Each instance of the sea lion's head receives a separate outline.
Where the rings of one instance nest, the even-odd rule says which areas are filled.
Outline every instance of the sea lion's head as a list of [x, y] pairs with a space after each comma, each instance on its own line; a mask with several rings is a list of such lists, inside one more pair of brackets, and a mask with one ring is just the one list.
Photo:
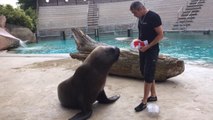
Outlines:
[[111, 67], [112, 64], [118, 60], [120, 53], [120, 49], [116, 47], [112, 46], [99, 46], [95, 48], [89, 55], [85, 60], [84, 62], [92, 64], [93, 66], [110, 67]]

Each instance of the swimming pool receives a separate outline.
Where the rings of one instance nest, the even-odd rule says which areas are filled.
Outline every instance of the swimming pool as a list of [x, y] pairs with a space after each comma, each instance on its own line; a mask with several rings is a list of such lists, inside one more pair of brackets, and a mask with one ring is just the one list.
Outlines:
[[[164, 39], [160, 42], [160, 46], [161, 50], [160, 53], [163, 54], [170, 55], [170, 56], [196, 63], [201, 64], [213, 64], [213, 35], [204, 35], [201, 33], [165, 33], [165, 35]], [[77, 52], [76, 47], [76, 45], [72, 37], [71, 39], [63, 40], [48, 40], [40, 41], [37, 43], [28, 44], [26, 48], [20, 48], [22, 47], [12, 50], [17, 53], [26, 54], [43, 54], [68, 53], [72, 53]], [[120, 48], [123, 48], [130, 49], [130, 41], [119, 41], [114, 38], [119, 37], [121, 36], [109, 35], [105, 35], [96, 40], [100, 42], [106, 43], [112, 45], [114, 45]], [[134, 35], [135, 37], [138, 35]]]
[[161, 48], [161, 53], [169, 55], [175, 57], [185, 60], [193, 62], [200, 64], [204, 64], [208, 63], [213, 64], [213, 36], [211, 35], [204, 35], [200, 33], [178, 33], [169, 33], [171, 34], [167, 34], [165, 39], [162, 42], [160, 46]]

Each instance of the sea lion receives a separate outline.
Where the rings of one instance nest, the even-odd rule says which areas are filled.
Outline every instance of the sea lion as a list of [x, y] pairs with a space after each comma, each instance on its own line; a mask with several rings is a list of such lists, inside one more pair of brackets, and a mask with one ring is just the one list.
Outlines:
[[92, 105], [96, 100], [100, 103], [107, 104], [115, 102], [116, 100], [120, 98], [120, 96], [118, 95], [113, 96], [109, 98], [108, 99], [106, 95], [104, 89], [106, 78], [111, 67], [118, 59], [120, 54], [120, 52], [119, 48], [110, 46], [99, 46], [94, 49], [85, 60], [82, 64], [82, 65], [77, 68], [73, 76], [72, 76], [58, 85], [58, 96], [59, 100], [61, 103], [61, 105], [68, 108], [79, 109], [82, 111], [78, 113], [73, 117], [69, 119], [72, 120], [84, 120], [88, 118], [92, 115]]

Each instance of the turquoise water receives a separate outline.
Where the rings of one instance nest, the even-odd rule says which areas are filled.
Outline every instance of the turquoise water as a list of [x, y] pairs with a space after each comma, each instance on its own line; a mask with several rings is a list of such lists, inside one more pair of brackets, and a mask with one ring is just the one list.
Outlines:
[[198, 63], [200, 64], [204, 64], [208, 63], [213, 64], [213, 35], [204, 35], [200, 33], [201, 34], [186, 33], [188, 34], [179, 34], [175, 33], [175, 34], [170, 33], [165, 35], [166, 36], [164, 40], [160, 43], [161, 53], [165, 54], [185, 60]]
[[73, 39], [69, 39], [71, 40], [49, 40], [39, 41], [38, 43], [34, 43], [28, 44], [26, 48], [20, 47], [12, 50], [16, 52], [16, 53], [25, 54], [45, 54], [66, 53], [77, 52], [75, 43]]
[[[170, 56], [196, 63], [203, 64], [204, 64], [208, 63], [213, 64], [213, 35], [204, 35], [200, 33], [166, 33], [164, 38], [160, 43], [160, 49], [161, 49], [160, 53], [163, 54], [170, 55]], [[28, 54], [44, 54], [65, 53], [72, 53], [77, 52], [76, 47], [76, 45], [73, 39], [69, 39], [67, 40], [62, 40], [40, 41], [37, 43], [30, 44], [25, 48], [20, 48], [15, 49], [13, 50], [17, 53]], [[106, 35], [104, 36], [99, 38], [99, 41], [97, 38], [96, 41], [97, 41], [117, 46], [117, 47], [122, 48], [130, 49], [130, 41], [119, 41], [114, 38], [119, 37], [119, 36], [110, 35]]]

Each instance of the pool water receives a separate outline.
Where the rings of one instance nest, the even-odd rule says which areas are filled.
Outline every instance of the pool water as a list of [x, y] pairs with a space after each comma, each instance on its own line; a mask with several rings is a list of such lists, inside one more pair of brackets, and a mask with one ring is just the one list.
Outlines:
[[180, 32], [179, 34], [175, 33], [171, 34], [172, 33], [164, 35], [166, 36], [164, 40], [160, 43], [161, 53], [165, 54], [185, 60], [192, 61], [197, 63], [202, 64], [208, 63], [213, 64], [213, 36], [211, 35], [196, 34], [190, 33], [185, 34], [183, 33], [181, 34]]
[[20, 47], [12, 50], [16, 52], [16, 53], [25, 54], [53, 54], [64, 53], [77, 52], [75, 43], [73, 39], [69, 39], [71, 40], [48, 40], [40, 41], [37, 43], [33, 43], [27, 44], [27, 47]]
[[[200, 33], [165, 33], [165, 37], [164, 38], [160, 43], [161, 54], [165, 54], [170, 56], [185, 60], [201, 64], [205, 64], [208, 63], [213, 64], [213, 35], [204, 35]], [[76, 45], [73, 38], [69, 38], [71, 39], [63, 40], [48, 40], [40, 41], [37, 43], [28, 44], [27, 47], [23, 48], [19, 48], [12, 50], [17, 53], [26, 54], [43, 54], [68, 53], [72, 53], [77, 52], [76, 47]], [[130, 40], [128, 41], [121, 41], [114, 39], [121, 36], [110, 35], [106, 35], [99, 38], [100, 39], [94, 38], [97, 41], [117, 46], [117, 47], [122, 48], [130, 49]], [[134, 35], [135, 39], [137, 35]]]

